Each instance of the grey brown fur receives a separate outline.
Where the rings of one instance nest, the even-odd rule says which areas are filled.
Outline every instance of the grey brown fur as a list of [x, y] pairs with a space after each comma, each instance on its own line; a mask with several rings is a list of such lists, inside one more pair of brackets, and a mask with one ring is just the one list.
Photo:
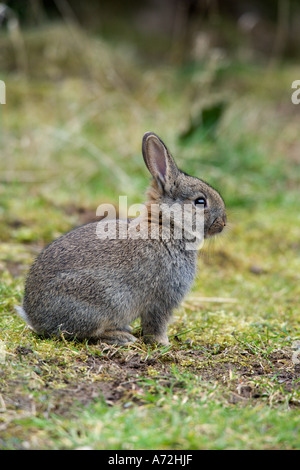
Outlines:
[[[60, 237], [43, 250], [32, 266], [26, 281], [23, 308], [18, 307], [19, 313], [38, 334], [80, 338], [91, 338], [109, 343], [122, 344], [137, 340], [130, 332], [130, 323], [137, 318], [141, 318], [143, 337], [145, 341], [168, 344], [167, 328], [172, 312], [180, 303], [192, 285], [196, 272], [197, 250], [186, 250], [185, 239], [177, 240], [171, 235], [169, 240], [133, 239], [99, 239], [96, 234], [97, 221], [75, 229]], [[147, 167], [153, 176], [153, 180], [148, 192], [148, 200], [146, 205], [165, 203], [171, 205], [175, 202], [182, 204], [192, 204], [195, 210], [194, 202], [196, 198], [203, 197], [207, 200], [207, 207], [198, 209], [204, 211], [204, 236], [208, 237], [222, 230], [226, 222], [224, 202], [218, 192], [200, 179], [187, 175], [179, 170], [161, 139], [153, 133], [145, 133], [143, 140], [143, 156]]]

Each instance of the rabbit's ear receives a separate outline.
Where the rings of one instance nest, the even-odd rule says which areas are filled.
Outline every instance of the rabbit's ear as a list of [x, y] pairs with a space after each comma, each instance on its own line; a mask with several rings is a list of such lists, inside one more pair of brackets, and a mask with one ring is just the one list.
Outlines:
[[148, 169], [152, 175], [161, 186], [165, 189], [173, 182], [174, 182], [178, 174], [178, 169], [174, 160], [167, 150], [167, 148], [160, 138], [155, 134], [151, 132], [145, 133], [143, 138], [142, 149], [144, 160]]

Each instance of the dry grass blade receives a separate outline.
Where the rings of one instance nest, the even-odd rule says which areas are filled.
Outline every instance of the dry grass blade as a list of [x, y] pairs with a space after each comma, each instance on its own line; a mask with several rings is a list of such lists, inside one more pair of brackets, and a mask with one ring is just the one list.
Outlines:
[[192, 303], [192, 304], [205, 302], [218, 303], [237, 303], [238, 301], [239, 300], [235, 298], [217, 297], [198, 297], [192, 296], [194, 297], [189, 297], [187, 298], [185, 303]]

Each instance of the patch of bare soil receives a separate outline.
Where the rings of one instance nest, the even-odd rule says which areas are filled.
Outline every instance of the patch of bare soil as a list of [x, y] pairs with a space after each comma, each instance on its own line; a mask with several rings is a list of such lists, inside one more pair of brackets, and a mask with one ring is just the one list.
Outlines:
[[218, 383], [227, 393], [227, 398], [230, 403], [256, 401], [260, 399], [267, 399], [276, 391], [277, 401], [280, 402], [280, 390], [283, 394], [291, 392], [290, 406], [299, 406], [299, 401], [293, 401], [292, 392], [300, 389], [300, 370], [290, 363], [290, 353], [281, 351], [273, 352], [267, 359], [259, 360], [255, 357], [251, 357], [247, 365], [229, 360], [224, 360], [224, 353], [219, 357], [208, 358], [201, 350], [191, 350], [189, 351], [177, 351], [158, 359], [152, 358], [146, 359], [138, 353], [114, 353], [112, 357], [97, 357], [90, 355], [85, 363], [89, 374], [95, 378], [90, 382], [85, 380], [70, 384], [64, 389], [53, 392], [60, 400], [54, 411], [63, 414], [67, 411], [66, 400], [69, 406], [75, 400], [85, 406], [101, 396], [108, 405], [121, 404], [126, 407], [132, 404], [141, 405], [145, 404], [145, 393], [148, 386], [145, 379], [155, 379], [156, 384], [167, 388], [171, 385], [174, 393], [185, 387], [184, 381], [176, 381], [170, 367], [170, 361], [181, 373], [188, 372], [198, 376], [202, 382]]
[[68, 215], [76, 216], [76, 217], [78, 221], [78, 225], [82, 225], [87, 223], [92, 222], [100, 221], [103, 217], [97, 216], [96, 213], [96, 209], [89, 208], [81, 206], [77, 206], [72, 204], [65, 206], [62, 208], [64, 212]]

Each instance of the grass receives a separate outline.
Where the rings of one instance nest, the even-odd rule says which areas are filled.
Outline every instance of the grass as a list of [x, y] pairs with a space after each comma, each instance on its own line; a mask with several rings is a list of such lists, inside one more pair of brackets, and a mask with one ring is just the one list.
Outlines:
[[[290, 102], [290, 84], [296, 77], [293, 63], [274, 68], [271, 76], [263, 65], [241, 64], [234, 59], [187, 66], [150, 65], [139, 57], [139, 50], [133, 45], [120, 45], [73, 30], [78, 41], [70, 41], [65, 27], [56, 25], [23, 33], [28, 60], [27, 75], [16, 74], [8, 38], [2, 34], [0, 41], [4, 51], [1, 66], [7, 87], [7, 104], [1, 107], [0, 208], [0, 449], [300, 449], [300, 420], [299, 415], [300, 393], [296, 346], [299, 339], [300, 252], [299, 237], [299, 110]], [[44, 245], [71, 228], [94, 217], [97, 206], [103, 202], [118, 202], [118, 194], [128, 194], [128, 205], [142, 201], [149, 178], [141, 156], [141, 137], [146, 130], [152, 130], [163, 137], [182, 169], [205, 179], [220, 190], [228, 208], [229, 228], [224, 235], [208, 243], [199, 255], [199, 274], [191, 293], [176, 312], [169, 330], [172, 346], [163, 348], [145, 346], [140, 339], [130, 348], [39, 338], [15, 315], [14, 305], [21, 304], [26, 273], [32, 261]], [[213, 136], [207, 136], [198, 127], [187, 141], [180, 138], [207, 103], [214, 104], [221, 99], [227, 104]], [[140, 338], [140, 325], [136, 321], [134, 333]]]

